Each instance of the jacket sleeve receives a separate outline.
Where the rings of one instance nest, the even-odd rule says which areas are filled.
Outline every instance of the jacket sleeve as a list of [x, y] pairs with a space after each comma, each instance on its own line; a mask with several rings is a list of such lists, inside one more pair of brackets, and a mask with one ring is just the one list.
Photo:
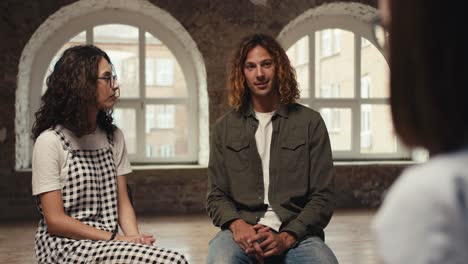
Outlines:
[[309, 191], [306, 205], [296, 219], [289, 222], [282, 230], [290, 232], [296, 235], [298, 241], [301, 241], [308, 233], [317, 234], [321, 234], [331, 218], [335, 207], [335, 199], [334, 182], [335, 172], [333, 166], [333, 162], [329, 136], [323, 119], [320, 117], [319, 122], [309, 124], [310, 165], [309, 172]]
[[226, 225], [233, 220], [240, 218], [237, 209], [228, 192], [229, 188], [229, 181], [227, 177], [224, 159], [223, 146], [221, 142], [221, 133], [222, 125], [218, 121], [215, 125], [210, 138], [210, 155], [208, 169], [208, 184], [207, 199], [206, 203], [207, 211], [214, 225], [222, 228], [226, 228]]

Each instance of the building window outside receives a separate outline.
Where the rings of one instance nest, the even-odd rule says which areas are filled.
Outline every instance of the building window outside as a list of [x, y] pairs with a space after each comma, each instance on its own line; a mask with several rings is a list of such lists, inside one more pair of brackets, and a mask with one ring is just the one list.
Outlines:
[[321, 57], [324, 58], [340, 53], [341, 47], [341, 35], [340, 30], [336, 29], [326, 29], [322, 31], [321, 31], [320, 35], [321, 41]]
[[156, 59], [156, 85], [161, 86], [172, 86], [173, 84], [173, 71], [173, 60], [169, 59]]
[[332, 53], [332, 46], [331, 35], [331, 31], [329, 30], [323, 30], [321, 36], [321, 45], [322, 43], [321, 49], [321, 53], [322, 57], [327, 57], [331, 55]]
[[338, 98], [340, 95], [340, 84], [338, 83], [335, 83], [331, 84], [323, 84], [321, 87], [321, 91], [320, 93], [322, 98]]
[[372, 113], [371, 105], [362, 105], [361, 118], [361, 149], [370, 149], [372, 146], [372, 137], [371, 118], [371, 111]]
[[[332, 108], [321, 108], [320, 112], [328, 129], [330, 133], [339, 133], [341, 129], [341, 123], [340, 110], [335, 108], [331, 109]], [[322, 85], [321, 90], [321, 94], [322, 98], [336, 98], [340, 96], [340, 87], [339, 83], [335, 83], [331, 84], [326, 84]]]
[[333, 29], [333, 54], [338, 54], [341, 50], [341, 30], [335, 29]]
[[[372, 145], [372, 136], [371, 121], [372, 105], [362, 105], [361, 108], [361, 149], [370, 149]], [[370, 98], [371, 84], [370, 75], [366, 74], [361, 77], [361, 98]]]
[[118, 64], [120, 66], [116, 68], [119, 73], [120, 73], [118, 76], [119, 78], [128, 82], [136, 83], [138, 80], [137, 72], [138, 74], [137, 68], [138, 58], [134, 56], [131, 56], [134, 54], [129, 54], [128, 58], [123, 59], [121, 63], [120, 64], [120, 60]]
[[162, 87], [173, 86], [174, 82], [174, 63], [173, 59], [167, 58], [160, 58], [146, 57], [146, 86]]
[[174, 156], [174, 151], [175, 153], [174, 146], [175, 145], [171, 145], [165, 144], [167, 145], [160, 145], [159, 148], [159, 156], [162, 157], [166, 157], [166, 158]]
[[371, 84], [370, 76], [367, 74], [365, 74], [365, 75], [361, 77], [361, 97], [364, 98], [370, 98]]
[[341, 122], [340, 111], [339, 109], [323, 108], [321, 110], [320, 108], [320, 113], [328, 129], [329, 134], [330, 133], [340, 133], [341, 127]]
[[153, 146], [151, 145], [146, 145], [146, 155], [149, 156], [153, 156]]
[[172, 129], [174, 128], [175, 114], [175, 109], [174, 105], [156, 105], [155, 107], [157, 124], [157, 128], [162, 129]]
[[147, 57], [145, 61], [146, 61], [146, 73], [145, 71], [146, 85], [149, 86], [156, 86], [155, 71], [155, 59], [151, 57]]

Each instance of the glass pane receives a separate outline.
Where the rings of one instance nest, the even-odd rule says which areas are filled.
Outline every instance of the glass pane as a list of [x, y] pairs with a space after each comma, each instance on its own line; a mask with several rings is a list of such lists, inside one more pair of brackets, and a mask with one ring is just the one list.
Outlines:
[[388, 78], [389, 74], [389, 67], [386, 60], [382, 54], [372, 43], [365, 39], [361, 37], [361, 98], [389, 98], [389, 80]]
[[146, 42], [146, 58], [145, 71], [146, 97], [153, 98], [185, 97], [187, 97], [187, 87], [185, 77], [179, 64], [170, 49], [150, 33], [146, 32], [145, 34]]
[[330, 139], [331, 145], [333, 151], [347, 151], [351, 150], [351, 109], [347, 108], [321, 108], [319, 111], [326, 124]]
[[127, 108], [115, 108], [113, 114], [114, 120], [116, 124], [123, 132], [127, 148], [128, 154], [136, 154], [137, 150], [136, 124], [136, 110]]
[[390, 113], [390, 107], [387, 105], [376, 105], [366, 104], [361, 106], [361, 124], [360, 147], [362, 153], [392, 153], [397, 151], [397, 140], [393, 130], [392, 121]]
[[315, 94], [317, 98], [354, 98], [354, 33], [339, 29], [326, 29], [315, 32]]
[[56, 63], [64, 51], [70, 47], [78, 45], [81, 45], [86, 44], [86, 31], [83, 31], [72, 38], [61, 47], [52, 59], [45, 74], [43, 81], [42, 92], [42, 94], [44, 94], [47, 88], [46, 84], [46, 80], [49, 75], [51, 74]]
[[290, 59], [291, 63], [296, 69], [297, 79], [299, 87], [301, 94], [300, 93], [301, 98], [309, 98], [309, 36], [304, 36], [288, 49], [287, 52], [288, 58]]
[[186, 105], [164, 104], [146, 105], [146, 156], [149, 158], [171, 158], [186, 155], [188, 154], [188, 136], [189, 132], [188, 121], [188, 111]]
[[138, 32], [138, 28], [126, 25], [114, 24], [98, 26], [94, 27], [94, 44], [105, 51], [109, 56], [114, 67], [119, 80], [121, 94], [121, 98], [134, 98], [139, 97], [139, 77]]

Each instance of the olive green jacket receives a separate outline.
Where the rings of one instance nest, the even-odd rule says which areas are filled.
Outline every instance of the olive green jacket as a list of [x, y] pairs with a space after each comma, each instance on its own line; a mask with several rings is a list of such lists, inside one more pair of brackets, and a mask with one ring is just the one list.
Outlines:
[[[329, 137], [323, 120], [317, 112], [298, 104], [294, 104], [287, 106], [281, 106], [272, 117], [273, 132], [271, 141], [269, 199], [270, 204], [283, 223], [279, 232], [286, 231], [291, 232], [296, 235], [298, 242], [310, 236], [318, 236], [324, 239], [323, 230], [330, 220], [334, 209], [334, 170]], [[252, 106], [244, 111], [232, 110], [219, 119], [215, 124], [211, 134], [210, 155], [208, 173], [209, 180], [207, 198], [207, 211], [215, 225], [225, 229], [235, 219], [241, 218], [250, 224], [256, 224], [266, 211], [267, 207], [264, 203], [264, 188], [262, 166], [262, 162], [256, 146], [255, 135], [258, 124]]]

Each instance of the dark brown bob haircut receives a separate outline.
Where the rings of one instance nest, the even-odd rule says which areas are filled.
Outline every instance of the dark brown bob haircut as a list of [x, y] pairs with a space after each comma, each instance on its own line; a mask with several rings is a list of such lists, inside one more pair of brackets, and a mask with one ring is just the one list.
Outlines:
[[264, 34], [253, 34], [242, 39], [238, 45], [233, 55], [230, 65], [230, 69], [228, 82], [229, 96], [229, 102], [230, 106], [237, 110], [245, 108], [250, 103], [251, 99], [250, 91], [247, 84], [244, 74], [245, 61], [248, 53], [257, 46], [260, 46], [267, 50], [270, 55], [272, 56], [275, 68], [275, 81], [274, 86], [279, 92], [281, 104], [286, 105], [294, 103], [299, 97], [299, 91], [295, 71], [290, 62], [284, 50], [278, 42], [271, 36]]
[[[79, 45], [66, 49], [54, 66], [52, 73], [48, 76], [46, 81], [47, 89], [45, 93], [41, 98], [41, 105], [39, 110], [35, 114], [35, 120], [32, 130], [32, 139], [36, 140], [39, 135], [44, 131], [57, 125], [62, 125], [73, 132], [76, 136], [80, 137], [91, 131], [91, 125], [88, 120], [88, 112], [89, 106], [95, 104], [97, 99], [96, 84], [98, 76], [98, 65], [102, 57], [112, 66], [110, 59], [106, 53], [97, 47], [92, 45]], [[112, 109], [104, 111], [100, 110], [97, 117], [97, 125], [109, 134], [116, 130], [113, 124]]]
[[443, 4], [439, 1], [431, 0], [392, 0], [390, 5], [391, 15], [390, 35], [391, 93], [391, 109], [396, 132], [405, 144], [412, 146], [421, 146], [429, 150], [431, 155], [440, 153], [456, 151], [466, 146], [468, 142], [468, 88], [466, 76], [468, 76], [468, 42], [467, 31], [464, 26], [466, 18], [466, 9], [461, 5], [463, 1], [458, 1], [448, 4]]

